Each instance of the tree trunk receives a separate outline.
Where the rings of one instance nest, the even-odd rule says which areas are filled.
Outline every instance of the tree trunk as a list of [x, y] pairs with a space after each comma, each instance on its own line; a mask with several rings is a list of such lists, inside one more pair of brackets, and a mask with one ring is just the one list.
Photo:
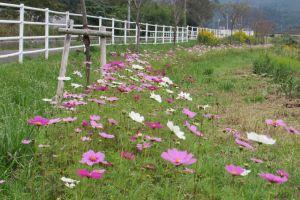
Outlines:
[[173, 34], [174, 32], [173, 39], [173, 45], [176, 46], [177, 34], [177, 25], [175, 25], [174, 28]]
[[138, 53], [140, 49], [140, 34], [141, 30], [140, 23], [140, 8], [138, 8], [136, 19], [137, 31], [137, 40], [136, 47]]

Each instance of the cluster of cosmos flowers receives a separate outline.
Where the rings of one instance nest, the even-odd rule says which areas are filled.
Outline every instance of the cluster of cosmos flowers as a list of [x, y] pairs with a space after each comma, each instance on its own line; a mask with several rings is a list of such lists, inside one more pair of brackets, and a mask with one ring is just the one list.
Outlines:
[[[170, 105], [175, 101], [185, 101], [189, 102], [193, 100], [190, 94], [186, 92], [180, 91], [170, 78], [166, 77], [164, 73], [155, 71], [146, 61], [141, 60], [139, 55], [135, 54], [124, 54], [125, 62], [119, 61], [115, 61], [107, 64], [100, 70], [103, 77], [89, 87], [81, 94], [73, 94], [66, 91], [64, 95], [65, 100], [60, 108], [75, 111], [77, 107], [87, 105], [89, 102], [101, 105], [117, 102], [120, 98], [116, 97], [100, 96], [100, 98], [90, 98], [90, 94], [101, 91], [102, 93], [110, 89], [114, 89], [121, 93], [127, 94], [134, 91], [140, 92], [144, 91], [149, 93], [149, 98], [160, 104], [164, 101]], [[90, 149], [82, 154], [82, 159], [79, 161], [84, 167], [77, 169], [76, 173], [80, 178], [96, 179], [102, 179], [107, 170], [99, 167], [113, 165], [106, 158], [104, 152], [94, 150]], [[166, 124], [156, 121], [147, 120], [147, 115], [146, 117], [135, 111], [128, 111], [128, 116], [132, 121], [148, 128], [154, 132], [160, 129], [169, 129], [178, 139], [183, 140], [190, 136], [186, 135], [183, 128], [175, 124], [173, 121], [169, 120]], [[193, 173], [196, 171], [187, 167], [197, 162], [197, 158], [191, 153], [185, 150], [180, 150], [175, 148], [171, 148], [161, 152], [161, 159], [177, 167], [183, 166], [182, 170], [189, 173]], [[267, 145], [274, 145], [276, 141], [268, 136], [249, 131], [246, 138], [238, 131], [227, 127], [224, 132], [232, 135], [237, 145], [245, 149], [252, 151], [256, 149], [254, 142]], [[118, 136], [104, 132], [104, 126], [99, 115], [90, 115], [89, 120], [84, 120], [80, 122], [80, 127], [76, 128], [75, 132], [80, 133], [86, 128], [90, 128], [98, 132], [99, 137], [109, 140], [113, 140]], [[186, 117], [181, 125], [196, 137], [204, 137], [204, 133], [200, 131], [198, 125], [194, 120], [198, 113], [191, 110], [188, 107], [180, 108], [180, 113]], [[154, 143], [161, 143], [165, 139], [148, 135], [138, 132], [129, 138], [130, 142], [143, 141], [135, 145], [138, 153], [152, 147]], [[76, 117], [72, 117], [49, 119], [39, 116], [33, 118], [28, 120], [28, 124], [39, 127], [46, 126], [57, 123], [69, 123], [78, 121]], [[264, 173], [259, 173], [258, 176], [272, 183], [282, 184], [288, 180], [288, 173], [281, 169], [276, 172], [278, 174]], [[242, 167], [231, 164], [225, 166], [226, 171], [233, 176], [247, 176], [251, 171]], [[282, 120], [272, 120], [268, 119], [265, 124], [275, 127], [284, 127], [288, 132], [299, 135], [299, 131], [292, 127], [287, 126]], [[119, 157], [129, 160], [136, 160], [136, 155], [134, 152], [122, 151]], [[63, 176], [62, 180], [67, 187], [72, 188], [80, 182]], [[218, 120], [222, 117], [217, 114], [206, 113], [200, 116], [207, 120]], [[165, 109], [166, 116], [171, 115], [178, 110], [171, 107]], [[117, 125], [119, 122], [110, 118], [107, 123], [111, 126]], [[172, 97], [164, 98], [158, 93], [163, 90]], [[83, 142], [90, 141], [92, 137], [84, 136], [80, 138]], [[257, 158], [251, 158], [252, 162], [259, 163], [265, 162]], [[211, 107], [208, 105], [202, 105], [197, 107], [205, 110]], [[24, 144], [30, 144], [31, 140], [26, 138], [21, 142]], [[78, 70], [72, 74], [82, 78], [82, 75]], [[136, 94], [133, 99], [138, 102], [142, 97]], [[81, 84], [71, 83], [74, 88], [81, 88]], [[71, 80], [71, 78], [64, 78], [65, 82]], [[38, 145], [41, 147], [47, 147], [47, 145]], [[0, 180], [0, 184], [4, 183], [4, 180]]]

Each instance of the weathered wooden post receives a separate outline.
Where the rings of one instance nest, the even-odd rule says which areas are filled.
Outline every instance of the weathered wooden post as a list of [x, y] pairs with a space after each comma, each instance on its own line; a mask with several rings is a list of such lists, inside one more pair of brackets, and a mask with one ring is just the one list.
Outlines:
[[[66, 73], [68, 61], [69, 52], [70, 50], [71, 38], [71, 34], [69, 33], [65, 35], [64, 44], [60, 69], [58, 80], [58, 85], [56, 95], [54, 99], [57, 105], [58, 104], [60, 103], [63, 97], [64, 83], [64, 81]], [[72, 29], [73, 27], [73, 23], [75, 22], [69, 20], [67, 23], [68, 23], [68, 28]]]
[[[100, 35], [100, 52], [101, 50], [100, 61], [101, 67], [103, 67], [106, 63], [106, 37], [101, 37]], [[100, 28], [101, 32], [106, 32], [106, 27], [102, 27]]]

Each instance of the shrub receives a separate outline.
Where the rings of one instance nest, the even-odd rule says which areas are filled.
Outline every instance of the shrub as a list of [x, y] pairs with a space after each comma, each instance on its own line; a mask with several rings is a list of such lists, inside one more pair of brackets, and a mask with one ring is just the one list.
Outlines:
[[219, 39], [214, 35], [215, 34], [211, 32], [206, 30], [201, 30], [200, 32], [199, 30], [198, 37], [198, 42], [202, 44], [211, 45], [217, 45], [219, 43]]
[[275, 83], [279, 85], [281, 89], [287, 96], [292, 97], [300, 97], [300, 62], [296, 60], [289, 57], [284, 57], [276, 55], [268, 54], [266, 54], [261, 56], [256, 60], [254, 61], [253, 66], [253, 72], [257, 74], [270, 76], [274, 82]]
[[255, 40], [253, 36], [248, 36], [245, 32], [241, 31], [240, 31], [233, 33], [233, 35], [231, 37], [232, 41], [235, 43], [246, 44], [244, 43], [249, 44], [250, 44], [254, 43], [254, 39]]

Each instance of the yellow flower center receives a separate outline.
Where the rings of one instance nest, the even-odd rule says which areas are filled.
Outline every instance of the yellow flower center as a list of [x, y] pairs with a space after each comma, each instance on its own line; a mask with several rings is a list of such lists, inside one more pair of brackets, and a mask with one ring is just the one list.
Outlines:
[[90, 159], [89, 157], [90, 161], [95, 162], [97, 160], [97, 156], [96, 158], [93, 154], [91, 157], [90, 155]]
[[176, 158], [175, 161], [175, 163], [180, 163], [182, 161], [178, 158]]

